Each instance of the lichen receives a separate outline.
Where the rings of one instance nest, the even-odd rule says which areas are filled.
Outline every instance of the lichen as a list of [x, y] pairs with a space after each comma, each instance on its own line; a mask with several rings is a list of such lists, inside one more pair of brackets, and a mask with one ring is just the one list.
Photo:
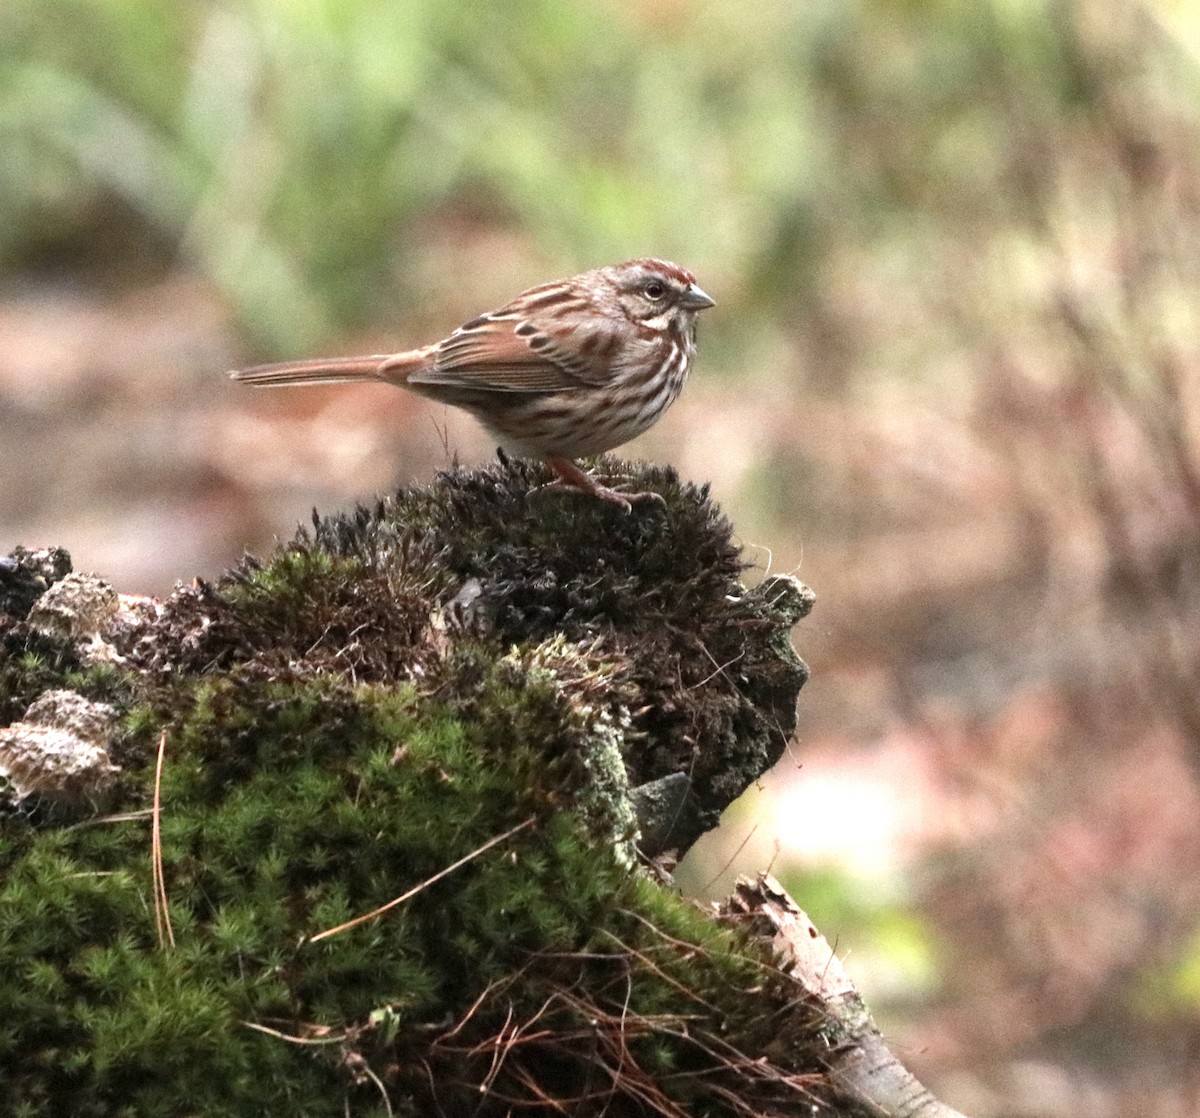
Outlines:
[[54, 690], [43, 693], [27, 710], [22, 720], [0, 728], [0, 778], [11, 806], [20, 809], [30, 797], [36, 797], [44, 808], [60, 811], [86, 806], [98, 809], [108, 801], [117, 771], [108, 750], [117, 712], [108, 704], [93, 702], [69, 690]]

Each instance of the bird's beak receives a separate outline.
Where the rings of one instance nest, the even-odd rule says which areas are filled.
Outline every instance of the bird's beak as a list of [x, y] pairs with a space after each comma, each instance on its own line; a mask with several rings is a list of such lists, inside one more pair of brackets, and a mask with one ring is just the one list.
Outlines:
[[682, 307], [687, 310], [698, 311], [712, 307], [716, 305], [714, 300], [696, 284], [692, 283], [685, 289], [681, 301]]

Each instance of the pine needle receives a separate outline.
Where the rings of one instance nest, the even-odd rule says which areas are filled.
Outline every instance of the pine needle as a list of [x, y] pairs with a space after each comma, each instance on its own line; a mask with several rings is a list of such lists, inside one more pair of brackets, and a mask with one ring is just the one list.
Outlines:
[[377, 918], [385, 913], [402, 904], [495, 846], [532, 825], [536, 818], [532, 816], [499, 835], [495, 836], [474, 850], [411, 889], [374, 910], [361, 915], [332, 928], [324, 930], [309, 938], [308, 942], [316, 942], [340, 933]]
[[167, 734], [165, 727], [161, 733], [157, 751], [152, 810], [152, 873], [156, 929], [160, 950], [175, 947], [175, 939], [170, 919], [162, 861], [161, 828], [161, 782]]

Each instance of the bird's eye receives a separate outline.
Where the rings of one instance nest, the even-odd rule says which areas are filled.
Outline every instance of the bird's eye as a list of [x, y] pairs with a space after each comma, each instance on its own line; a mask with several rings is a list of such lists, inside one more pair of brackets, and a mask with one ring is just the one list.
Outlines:
[[656, 301], [660, 300], [666, 295], [667, 289], [665, 284], [658, 280], [650, 280], [645, 286], [644, 291], [646, 296], [652, 300]]

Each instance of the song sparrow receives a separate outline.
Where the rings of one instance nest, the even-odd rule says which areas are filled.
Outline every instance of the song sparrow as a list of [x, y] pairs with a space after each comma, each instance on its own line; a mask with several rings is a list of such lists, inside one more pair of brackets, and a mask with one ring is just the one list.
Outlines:
[[518, 455], [545, 459], [558, 477], [556, 485], [573, 487], [629, 508], [632, 500], [661, 499], [654, 493], [621, 493], [600, 484], [571, 460], [613, 449], [650, 428], [681, 391], [695, 353], [695, 319], [698, 312], [714, 305], [689, 271], [671, 263], [647, 258], [604, 267], [529, 289], [498, 310], [471, 319], [440, 342], [397, 354], [308, 360], [256, 366], [231, 373], [232, 379], [261, 387], [372, 380], [399, 386], [472, 413], [504, 448]]

